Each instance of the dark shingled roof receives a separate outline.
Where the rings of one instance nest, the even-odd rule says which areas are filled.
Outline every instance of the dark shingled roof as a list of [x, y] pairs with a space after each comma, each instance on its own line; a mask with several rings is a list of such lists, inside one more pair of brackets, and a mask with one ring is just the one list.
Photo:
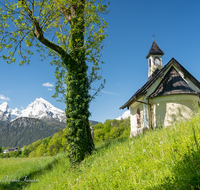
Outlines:
[[145, 57], [147, 58], [151, 55], [164, 55], [164, 53], [159, 47], [155, 41], [153, 41], [152, 45], [147, 56]]
[[167, 73], [164, 78], [160, 83], [153, 93], [148, 96], [148, 98], [151, 98], [164, 95], [177, 94], [195, 94], [195, 95], [199, 94], [198, 92], [194, 91], [180, 75], [173, 66], [172, 66]]
[[151, 78], [133, 95], [125, 104], [120, 107], [120, 109], [123, 109], [127, 107], [127, 108], [139, 98], [143, 95], [145, 95], [150, 87], [154, 84], [159, 77], [163, 77], [165, 72], [166, 71], [173, 65], [175, 65], [183, 74], [184, 72], [184, 76], [189, 78], [191, 82], [192, 81], [200, 90], [200, 85], [199, 81], [192, 76], [184, 67], [173, 58], [163, 67], [163, 68], [158, 71], [156, 75]]

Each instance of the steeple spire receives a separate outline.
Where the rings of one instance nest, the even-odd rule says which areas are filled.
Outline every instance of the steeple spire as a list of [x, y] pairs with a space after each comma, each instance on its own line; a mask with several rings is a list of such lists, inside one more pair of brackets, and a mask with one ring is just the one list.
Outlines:
[[153, 35], [153, 42], [148, 54], [146, 57], [148, 59], [149, 67], [148, 74], [148, 78], [152, 77], [154, 75], [152, 75], [157, 69], [159, 70], [163, 67], [162, 64], [162, 57], [164, 54], [164, 53], [160, 48], [155, 41], [154, 37], [156, 36], [153, 33], [152, 37]]
[[147, 58], [149, 58], [150, 55], [164, 55], [164, 53], [160, 48], [155, 41], [156, 40], [154, 40], [148, 54], [146, 57]]
[[155, 41], [155, 35], [153, 33], [152, 38], [153, 36], [153, 41]]

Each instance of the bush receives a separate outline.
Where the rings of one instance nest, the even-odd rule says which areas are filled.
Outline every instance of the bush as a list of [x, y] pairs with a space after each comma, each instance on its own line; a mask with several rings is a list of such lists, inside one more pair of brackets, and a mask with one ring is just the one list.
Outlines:
[[9, 158], [9, 153], [6, 153], [2, 156], [5, 158]]
[[9, 152], [9, 157], [18, 157], [19, 155], [19, 151], [13, 151]]
[[23, 148], [22, 155], [24, 157], [28, 157], [28, 152], [29, 154], [27, 146], [25, 144]]
[[95, 142], [99, 142], [107, 140], [116, 139], [124, 138], [129, 136], [130, 132], [130, 118], [128, 118], [123, 120], [119, 120], [113, 119], [115, 120], [109, 120], [109, 119], [104, 122], [104, 125], [103, 123], [99, 123], [96, 125], [94, 125], [94, 130]]
[[99, 142], [97, 141], [103, 141], [104, 139], [105, 134], [103, 129], [97, 129], [96, 131], [95, 129], [94, 136], [95, 141]]
[[119, 138], [123, 133], [123, 129], [124, 131], [123, 127], [115, 127], [111, 129], [110, 134], [110, 138], [115, 139]]

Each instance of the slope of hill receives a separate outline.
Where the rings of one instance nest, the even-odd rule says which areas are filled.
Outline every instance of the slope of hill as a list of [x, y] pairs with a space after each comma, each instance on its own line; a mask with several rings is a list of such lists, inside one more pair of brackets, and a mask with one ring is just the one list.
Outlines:
[[[177, 125], [168, 128], [158, 129], [131, 139], [127, 138], [119, 141], [106, 142], [96, 145], [97, 151], [92, 155], [85, 159], [80, 165], [75, 168], [69, 168], [69, 162], [65, 153], [56, 156], [50, 165], [45, 162], [49, 161], [49, 157], [37, 158], [37, 163], [36, 161], [30, 169], [29, 163], [23, 164], [23, 159], [16, 164], [16, 161], [11, 163], [12, 159], [8, 159], [9, 164], [4, 167], [5, 160], [0, 158], [0, 164], [2, 168], [0, 172], [0, 180], [2, 180], [1, 176], [11, 175], [12, 179], [19, 179], [24, 180], [24, 174], [30, 180], [37, 180], [37, 183], [30, 183], [27, 187], [27, 183], [18, 183], [0, 182], [0, 188], [5, 189], [20, 188], [32, 190], [38, 189], [42, 190], [67, 189], [126, 189], [160, 189], [164, 190], [173, 189], [179, 189], [183, 190], [194, 189], [199, 189], [200, 180], [199, 176], [200, 164], [200, 149], [199, 145], [200, 139], [200, 114], [190, 121]], [[14, 173], [7, 169], [8, 167], [16, 169]], [[33, 158], [25, 158], [26, 161]], [[37, 165], [41, 162], [41, 168]]]

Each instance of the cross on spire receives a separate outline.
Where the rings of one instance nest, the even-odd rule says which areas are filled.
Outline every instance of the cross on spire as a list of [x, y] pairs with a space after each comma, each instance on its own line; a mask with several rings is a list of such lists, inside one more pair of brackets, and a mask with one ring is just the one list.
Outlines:
[[155, 41], [154, 37], [155, 39], [155, 35], [153, 33], [152, 38], [153, 36], [153, 41]]

